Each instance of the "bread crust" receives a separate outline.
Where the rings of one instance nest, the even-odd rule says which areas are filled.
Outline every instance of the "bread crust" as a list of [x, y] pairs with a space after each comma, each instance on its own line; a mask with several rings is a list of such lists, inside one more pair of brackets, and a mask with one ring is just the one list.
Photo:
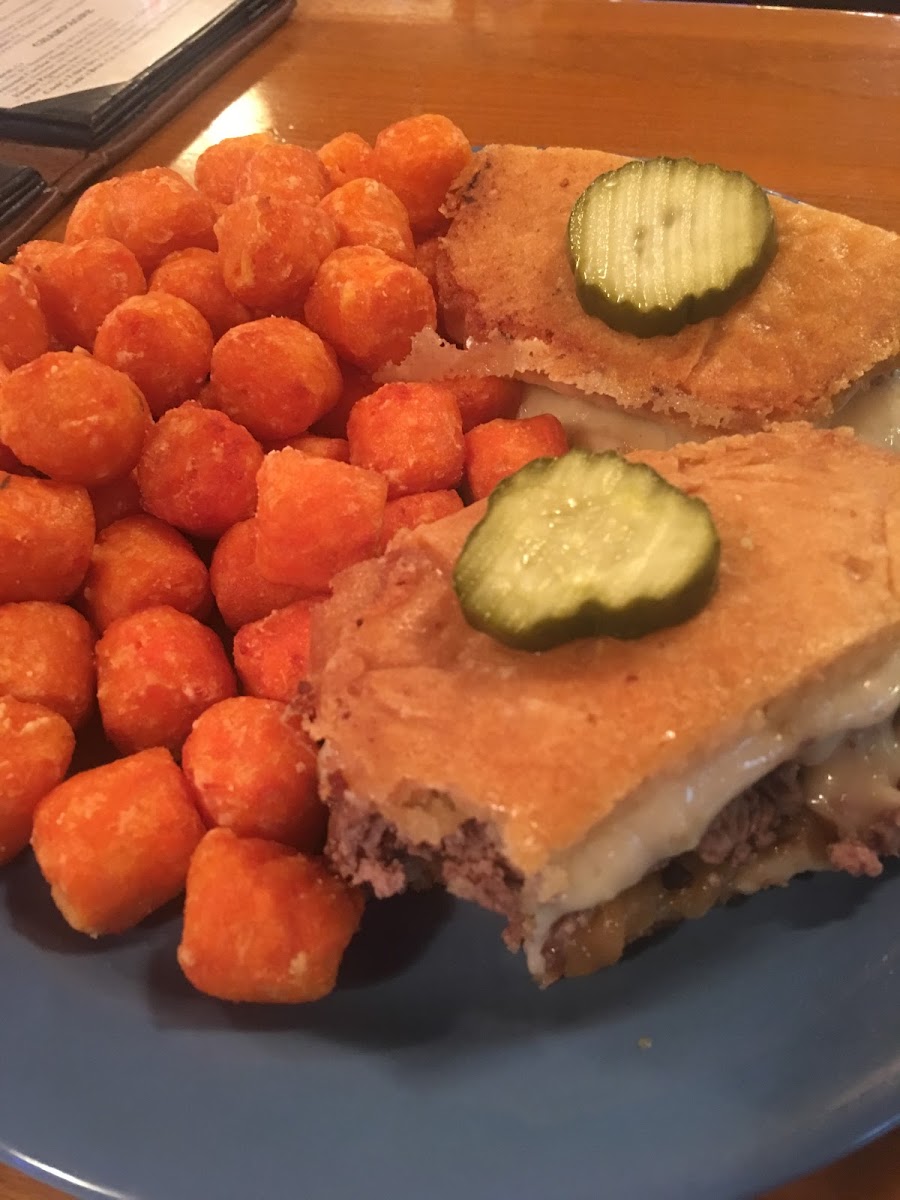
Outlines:
[[491, 145], [478, 152], [449, 195], [445, 210], [452, 221], [437, 257], [437, 291], [446, 331], [456, 343], [469, 345], [466, 356], [438, 346], [434, 333], [421, 337], [396, 375], [491, 373], [535, 378], [566, 389], [612, 397], [622, 408], [687, 420], [696, 427], [725, 433], [757, 431], [768, 422], [802, 419], [826, 424], [856, 382], [891, 369], [900, 357], [900, 236], [839, 214], [772, 196], [779, 241], [777, 254], [757, 288], [723, 315], [686, 327], [675, 335], [641, 338], [615, 331], [580, 309], [566, 253], [566, 226], [573, 201], [596, 176], [629, 160], [603, 151]]
[[588, 638], [538, 655], [507, 648], [466, 625], [451, 587], [451, 569], [467, 533], [483, 513], [483, 504], [396, 537], [384, 558], [361, 564], [340, 575], [313, 629], [313, 683], [318, 701], [314, 734], [325, 741], [321, 762], [326, 789], [330, 772], [339, 771], [348, 792], [374, 807], [410, 841], [436, 844], [470, 818], [496, 829], [503, 855], [527, 878], [578, 844], [648, 779], [683, 770], [731, 741], [761, 709], [784, 706], [809, 682], [877, 662], [900, 640], [900, 458], [861, 444], [846, 430], [816, 430], [799, 422], [765, 432], [637, 455], [685, 491], [702, 496], [713, 512], [723, 545], [718, 590], [709, 605], [691, 621], [632, 642]]

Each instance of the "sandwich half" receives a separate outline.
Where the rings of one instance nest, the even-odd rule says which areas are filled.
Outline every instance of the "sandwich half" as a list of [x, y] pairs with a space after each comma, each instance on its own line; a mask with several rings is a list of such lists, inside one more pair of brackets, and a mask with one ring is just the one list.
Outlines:
[[818, 425], [847, 424], [871, 441], [900, 446], [900, 236], [842, 215], [771, 196], [779, 248], [756, 288], [722, 315], [688, 325], [672, 336], [640, 337], [617, 331], [581, 310], [567, 256], [566, 229], [573, 203], [592, 180], [629, 160], [595, 150], [491, 145], [476, 153], [446, 199], [450, 226], [438, 249], [436, 290], [448, 341], [427, 330], [418, 336], [408, 360], [389, 371], [392, 378], [437, 378], [471, 374], [515, 376], [530, 384], [522, 416], [550, 410], [561, 419], [574, 443], [592, 447], [663, 448], [681, 441], [762, 429], [768, 422], [805, 420]]
[[709, 505], [721, 539], [720, 581], [711, 602], [692, 620], [633, 641], [584, 639], [537, 654], [508, 648], [466, 624], [450, 580], [455, 560], [483, 505], [395, 537], [383, 559], [363, 563], [340, 575], [314, 629], [312, 682], [322, 790], [331, 810], [328, 851], [338, 871], [381, 896], [437, 883], [504, 916], [509, 947], [524, 947], [530, 972], [542, 984], [614, 963], [628, 943], [662, 926], [809, 871], [835, 869], [876, 876], [885, 856], [900, 853], [900, 743], [900, 458], [860, 443], [848, 430], [819, 430], [798, 422], [771, 431], [633, 455]]

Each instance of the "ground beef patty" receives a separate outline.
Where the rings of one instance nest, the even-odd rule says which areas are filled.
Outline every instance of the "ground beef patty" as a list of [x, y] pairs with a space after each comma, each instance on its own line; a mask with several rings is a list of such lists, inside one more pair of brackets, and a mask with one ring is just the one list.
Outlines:
[[[829, 866], [855, 874], [875, 875], [881, 871], [880, 855], [900, 854], [900, 814], [892, 813], [851, 837], [843, 837], [805, 805], [798, 762], [781, 765], [731, 801], [712, 822], [695, 850], [658, 864], [642, 880], [606, 904], [561, 918], [550, 931], [544, 948], [544, 984], [564, 974], [581, 974], [616, 961], [628, 943], [666, 924], [696, 916], [745, 888], [746, 870], [778, 853], [798, 863], [789, 873]], [[350, 793], [340, 771], [331, 771], [323, 788], [331, 810], [326, 852], [336, 870], [351, 883], [368, 884], [379, 898], [442, 883], [454, 894], [506, 916], [508, 924], [504, 937], [510, 948], [517, 948], [528, 932], [522, 897], [523, 879], [504, 859], [493, 831], [475, 820], [467, 820], [437, 845], [405, 841], [393, 825]], [[787, 880], [762, 874], [751, 890]]]

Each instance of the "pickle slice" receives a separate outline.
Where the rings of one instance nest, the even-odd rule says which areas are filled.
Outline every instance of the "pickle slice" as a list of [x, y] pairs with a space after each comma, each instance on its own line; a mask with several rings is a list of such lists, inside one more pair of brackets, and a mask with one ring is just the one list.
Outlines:
[[583, 309], [615, 329], [643, 337], [675, 333], [684, 326], [724, 312], [757, 285], [777, 250], [777, 237], [773, 213], [766, 192], [745, 174], [690, 160], [661, 157], [644, 161], [634, 160], [595, 179], [575, 202], [568, 224], [568, 252], [575, 278], [576, 293]]
[[467, 622], [509, 646], [529, 650], [546, 649], [577, 638], [596, 636], [634, 638], [689, 619], [705, 605], [715, 589], [720, 549], [715, 525], [704, 501], [679, 491], [649, 466], [630, 463], [615, 452], [594, 453], [576, 448], [561, 457], [536, 459], [499, 484], [490, 497], [484, 518], [471, 530], [455, 566], [453, 584]]

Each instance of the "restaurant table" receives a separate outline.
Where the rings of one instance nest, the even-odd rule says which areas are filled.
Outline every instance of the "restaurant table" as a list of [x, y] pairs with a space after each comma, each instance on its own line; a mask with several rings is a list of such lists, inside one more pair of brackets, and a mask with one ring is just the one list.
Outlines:
[[[446, 112], [476, 144], [494, 141], [593, 146], [634, 155], [684, 154], [742, 168], [767, 187], [900, 231], [900, 18], [884, 14], [626, 0], [302, 0], [289, 23], [232, 69], [117, 169], [172, 163], [190, 177], [198, 153], [220, 138], [268, 128], [288, 140], [315, 147], [344, 129], [370, 137], [393, 120], [421, 111]], [[900, 1130], [810, 1177], [774, 1191], [765, 1200], [900, 1200]], [[59, 1200], [63, 1193], [0, 1165], [1, 1200]], [[62, 236], [65, 213], [43, 235]]]

